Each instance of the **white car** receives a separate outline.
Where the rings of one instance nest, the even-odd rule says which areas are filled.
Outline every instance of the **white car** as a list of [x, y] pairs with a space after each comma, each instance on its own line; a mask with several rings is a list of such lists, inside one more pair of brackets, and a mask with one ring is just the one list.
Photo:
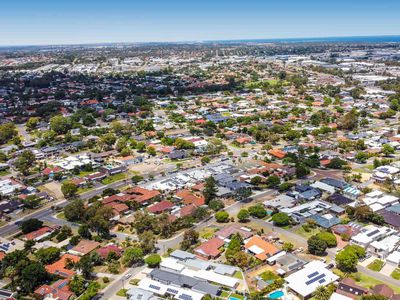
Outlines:
[[133, 275], [130, 273], [127, 274], [123, 277], [126, 279], [128, 279]]

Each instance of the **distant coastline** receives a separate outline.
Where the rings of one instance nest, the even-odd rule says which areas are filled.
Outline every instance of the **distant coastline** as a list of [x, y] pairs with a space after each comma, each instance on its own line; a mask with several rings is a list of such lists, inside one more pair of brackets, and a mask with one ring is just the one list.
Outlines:
[[137, 46], [156, 45], [168, 45], [191, 44], [233, 44], [260, 43], [258, 44], [267, 43], [400, 43], [400, 35], [384, 35], [380, 36], [348, 36], [326, 37], [315, 37], [293, 38], [276, 38], [254, 39], [215, 40], [187, 41], [143, 42], [121, 42], [109, 43], [105, 42], [101, 43], [76, 44], [32, 45], [0, 45], [0, 49], [2, 50], [29, 49], [51, 48], [70, 47], [98, 47], [105, 46], [103, 47], [118, 46], [128, 46], [133, 45]]

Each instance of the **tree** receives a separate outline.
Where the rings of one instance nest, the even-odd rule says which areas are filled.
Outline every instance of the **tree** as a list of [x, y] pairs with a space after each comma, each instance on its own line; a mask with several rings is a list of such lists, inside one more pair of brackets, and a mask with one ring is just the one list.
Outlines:
[[392, 147], [392, 146], [388, 144], [384, 144], [382, 148], [382, 153], [386, 156], [388, 156], [394, 153], [395, 151], [394, 147]]
[[156, 239], [154, 234], [152, 231], [148, 230], [138, 235], [139, 239], [142, 248], [145, 253], [148, 253], [152, 252], [155, 248], [156, 243]]
[[151, 254], [153, 255], [149, 255], [145, 260], [145, 263], [151, 268], [153, 268], [158, 267], [161, 262], [161, 258], [160, 255], [156, 254]]
[[58, 116], [55, 116], [50, 119], [50, 126], [51, 130], [52, 130], [58, 134], [63, 134], [67, 133], [70, 128], [71, 130], [71, 122], [69, 118], [64, 117], [60, 115], [56, 115]]
[[63, 183], [61, 187], [61, 190], [63, 194], [66, 198], [71, 198], [77, 195], [78, 188], [74, 183], [67, 181]]
[[224, 204], [221, 200], [212, 200], [208, 203], [208, 207], [214, 211], [218, 211], [224, 208], [225, 205]]
[[250, 256], [246, 253], [243, 251], [238, 251], [232, 258], [233, 264], [238, 267], [243, 269], [244, 268], [248, 267], [250, 262]]
[[147, 154], [152, 155], [150, 156], [154, 156], [158, 153], [156, 153], [156, 149], [152, 146], [149, 146], [147, 149]]
[[288, 252], [292, 252], [294, 248], [294, 245], [293, 244], [289, 242], [285, 242], [282, 246], [282, 250]]
[[214, 177], [210, 176], [205, 181], [205, 186], [203, 192], [203, 194], [205, 198], [205, 203], [208, 204], [209, 204], [210, 201], [215, 199], [217, 195], [218, 189], [216, 185], [216, 181], [215, 181]]
[[367, 153], [363, 152], [359, 152], [355, 155], [355, 159], [361, 163], [365, 163], [367, 161], [368, 157], [369, 157]]
[[86, 224], [82, 224], [78, 229], [78, 233], [81, 237], [86, 239], [90, 239], [92, 238], [92, 234], [91, 234], [89, 226]]
[[327, 248], [327, 245], [325, 241], [320, 238], [316, 235], [314, 235], [310, 237], [307, 242], [308, 244], [308, 251], [312, 254], [316, 255], [320, 255], [324, 254]]
[[94, 266], [90, 256], [88, 255], [84, 255], [76, 265], [76, 268], [81, 271], [82, 275], [85, 279], [89, 279], [91, 276], [92, 271], [93, 273]]
[[199, 233], [196, 231], [192, 229], [189, 229], [184, 232], [183, 240], [181, 243], [180, 247], [182, 250], [186, 250], [190, 248], [191, 246], [196, 244], [198, 242], [199, 238]]
[[250, 216], [261, 219], [267, 216], [267, 212], [262, 204], [257, 204], [248, 208], [248, 213], [249, 211]]
[[241, 237], [240, 234], [236, 233], [238, 234], [233, 235], [230, 242], [229, 243], [227, 249], [225, 253], [225, 256], [228, 261], [232, 263], [234, 259], [234, 257], [241, 249], [242, 242], [243, 242]]
[[280, 183], [280, 178], [276, 175], [272, 175], [268, 177], [266, 181], [268, 187], [271, 188], [276, 188]]
[[143, 260], [144, 254], [142, 249], [138, 247], [132, 247], [127, 249], [126, 249], [122, 257], [122, 262], [125, 266], [129, 267], [135, 264], [137, 264], [141, 262]]
[[37, 219], [33, 218], [27, 220], [22, 222], [20, 226], [21, 227], [21, 231], [25, 234], [32, 232], [41, 228], [43, 224], [43, 222]]
[[325, 241], [326, 243], [328, 248], [333, 248], [337, 246], [337, 241], [335, 235], [329, 232], [321, 232], [317, 234], [318, 238], [319, 238]]
[[108, 206], [100, 206], [95, 209], [95, 214], [88, 220], [88, 224], [90, 228], [98, 233], [98, 235], [105, 237], [108, 237], [110, 228], [111, 226], [110, 219], [114, 217], [114, 214], [112, 208]]
[[47, 248], [42, 248], [36, 251], [35, 256], [37, 257], [38, 261], [45, 265], [51, 264], [52, 263], [56, 261], [60, 256], [61, 251], [59, 248], [55, 247], [51, 247]]
[[382, 295], [368, 294], [367, 295], [363, 295], [361, 296], [361, 300], [388, 300], [390, 299]]
[[32, 262], [22, 270], [19, 287], [20, 285], [21, 289], [21, 290], [27, 293], [34, 292], [35, 288], [44, 283], [49, 279], [49, 275], [43, 265], [43, 264], [36, 262]]
[[332, 158], [328, 165], [327, 166], [328, 168], [337, 169], [343, 169], [341, 168], [347, 164], [344, 160], [339, 159], [341, 158], [336, 157]]
[[85, 280], [82, 276], [78, 275], [74, 275], [69, 282], [69, 289], [77, 295], [81, 295], [85, 290]]
[[85, 212], [85, 209], [83, 201], [79, 199], [78, 199], [69, 203], [64, 209], [64, 215], [67, 220], [72, 222], [79, 221], [83, 220]]
[[349, 246], [348, 246], [337, 254], [335, 258], [336, 264], [339, 269], [344, 272], [352, 272], [356, 271], [356, 267], [359, 259], [365, 256], [365, 249], [359, 246], [355, 245], [351, 245]]
[[241, 209], [237, 215], [238, 220], [241, 222], [243, 222], [248, 221], [248, 220], [250, 216], [249, 211], [245, 209]]
[[290, 217], [285, 213], [281, 212], [279, 213], [277, 213], [272, 216], [272, 220], [275, 226], [277, 226], [281, 227], [289, 225], [291, 221]]
[[308, 167], [301, 163], [297, 163], [295, 167], [296, 177], [299, 178], [303, 178], [309, 174], [310, 173], [310, 169]]
[[36, 157], [33, 153], [33, 152], [29, 150], [26, 150], [22, 152], [22, 153], [17, 159], [15, 162], [15, 165], [18, 171], [24, 175], [29, 175], [29, 173], [30, 169], [34, 166], [36, 161]]
[[314, 298], [317, 300], [329, 300], [332, 294], [332, 292], [324, 286], [318, 286], [314, 293]]
[[144, 179], [143, 176], [137, 175], [133, 175], [131, 179], [133, 184], [137, 184], [138, 183]]
[[40, 118], [36, 117], [30, 117], [26, 123], [26, 127], [28, 130], [32, 130], [36, 129], [36, 128], [40, 121]]
[[0, 125], [0, 145], [4, 144], [10, 141], [14, 138], [18, 136], [18, 132], [16, 126], [12, 123], [6, 123]]
[[220, 211], [215, 214], [215, 220], [216, 218], [217, 222], [222, 223], [227, 222], [229, 218], [229, 214], [227, 212], [223, 211]]
[[358, 125], [358, 115], [355, 110], [352, 110], [344, 115], [339, 119], [337, 123], [339, 128], [342, 129], [351, 130], [355, 129]]

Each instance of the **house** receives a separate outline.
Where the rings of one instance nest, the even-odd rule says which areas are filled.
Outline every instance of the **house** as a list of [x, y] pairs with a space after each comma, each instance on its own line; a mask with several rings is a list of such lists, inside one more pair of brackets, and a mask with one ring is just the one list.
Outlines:
[[194, 253], [199, 256], [206, 259], [214, 259], [218, 257], [222, 252], [221, 247], [225, 244], [223, 240], [216, 237], [213, 238], [203, 243], [199, 246], [194, 249]]
[[66, 254], [62, 255], [60, 259], [52, 264], [48, 265], [45, 267], [47, 271], [51, 274], [57, 275], [64, 278], [71, 278], [74, 274], [75, 276], [75, 271], [72, 269], [67, 268], [68, 266], [68, 262], [70, 261], [74, 263], [76, 263], [80, 261], [80, 257], [75, 255], [70, 254]]
[[182, 159], [186, 157], [187, 156], [187, 152], [186, 151], [182, 149], [183, 150], [176, 150], [178, 149], [171, 151], [168, 155], [168, 157], [172, 160]]
[[27, 240], [31, 240], [38, 241], [48, 236], [60, 227], [58, 226], [45, 226], [43, 227], [27, 234], [25, 234], [24, 239]]
[[74, 293], [69, 290], [69, 280], [65, 279], [60, 279], [53, 283], [54, 284], [48, 285], [46, 284], [41, 286], [34, 291], [34, 294], [39, 297], [44, 298], [46, 299], [48, 296], [54, 298], [58, 300], [69, 300], [75, 297]]
[[254, 236], [246, 240], [244, 244], [244, 249], [245, 247], [246, 251], [252, 254], [258, 259], [262, 261], [264, 261], [268, 258], [276, 254], [279, 250], [278, 248], [277, 248], [272, 244], [264, 240], [259, 236]]
[[200, 193], [196, 193], [186, 189], [183, 190], [179, 191], [176, 193], [174, 197], [179, 199], [179, 200], [183, 201], [183, 203], [187, 205], [189, 204], [193, 204], [199, 207], [205, 204], [205, 200], [204, 196]]
[[326, 214], [322, 215], [315, 215], [311, 216], [311, 219], [315, 221], [317, 224], [319, 226], [325, 229], [331, 228], [331, 227], [336, 225], [340, 223], [340, 219], [335, 216], [334, 216], [331, 214]]
[[137, 186], [124, 191], [127, 195], [128, 194], [132, 196], [132, 201], [134, 201], [140, 204], [145, 205], [149, 204], [150, 202], [155, 200], [161, 195], [159, 191], [155, 190], [150, 190], [140, 187]]
[[349, 297], [353, 299], [356, 299], [361, 296], [369, 293], [369, 290], [356, 284], [356, 283], [353, 279], [348, 277], [340, 281], [336, 290], [336, 293]]
[[247, 239], [254, 235], [253, 234], [251, 230], [238, 224], [231, 224], [233, 225], [228, 225], [221, 229], [217, 231], [214, 235], [218, 238], [223, 240], [227, 243], [229, 243], [232, 236], [238, 234], [243, 238], [241, 239]]
[[340, 278], [329, 270], [327, 268], [326, 264], [318, 260], [314, 260], [305, 265], [304, 268], [292, 274], [285, 278], [287, 284], [289, 289], [299, 297], [302, 299], [306, 299], [310, 298], [315, 291], [319, 286], [326, 286], [334, 282]]
[[79, 256], [83, 256], [91, 252], [100, 246], [100, 243], [95, 241], [87, 240], [81, 240], [78, 244], [71, 249], [70, 248], [69, 253]]
[[373, 225], [367, 225], [361, 229], [360, 233], [359, 233], [351, 238], [350, 243], [358, 245], [366, 249], [372, 242], [381, 240], [386, 237], [393, 234], [397, 233], [397, 231], [389, 228], [387, 227], [380, 227]]
[[123, 249], [122, 248], [112, 244], [96, 249], [95, 251], [104, 259], [106, 259], [111, 252], [113, 252], [119, 257], [122, 255], [123, 251]]
[[279, 159], [281, 159], [285, 158], [286, 154], [285, 152], [279, 149], [270, 149], [269, 151], [268, 149], [268, 154], [270, 154], [270, 155]]
[[171, 202], [167, 200], [162, 200], [162, 201], [155, 203], [147, 207], [147, 209], [150, 213], [157, 214], [170, 210], [174, 207], [174, 204]]

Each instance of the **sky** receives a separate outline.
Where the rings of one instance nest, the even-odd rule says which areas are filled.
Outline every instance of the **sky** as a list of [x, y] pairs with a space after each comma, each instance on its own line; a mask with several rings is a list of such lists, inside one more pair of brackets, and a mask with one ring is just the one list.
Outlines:
[[400, 35], [400, 0], [246, 0], [240, 1], [230, 0], [58, 0], [0, 0], [0, 45], [37, 45], [130, 42], [201, 41], [206, 40], [264, 39], [281, 38], [395, 35]]

